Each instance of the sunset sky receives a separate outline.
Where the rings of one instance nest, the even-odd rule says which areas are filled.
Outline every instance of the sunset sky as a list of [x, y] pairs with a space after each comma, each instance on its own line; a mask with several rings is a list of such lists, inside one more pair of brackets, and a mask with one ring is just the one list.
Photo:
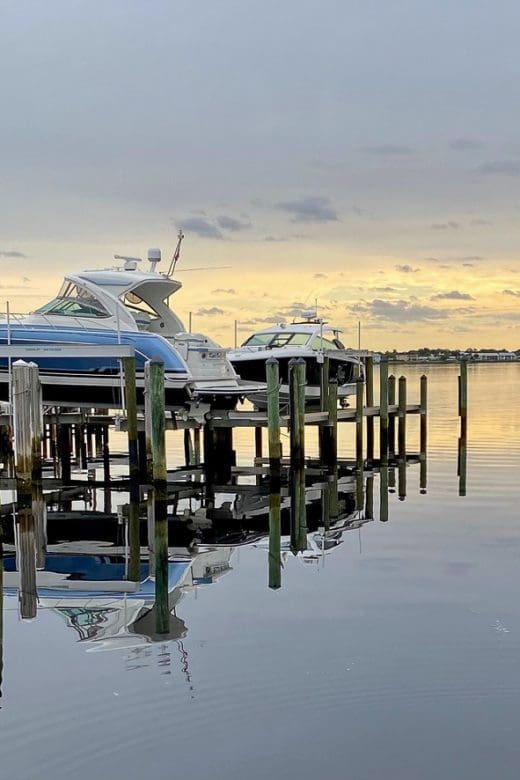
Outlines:
[[288, 319], [318, 299], [319, 312], [346, 331], [345, 342], [355, 346], [360, 320], [364, 347], [384, 350], [424, 346], [520, 348], [520, 58], [518, 54], [519, 15], [517, 2], [480, 0], [432, 3], [421, 0], [261, 0], [199, 0], [48, 0], [0, 0], [2, 95], [0, 191], [0, 306], [26, 312], [53, 295], [65, 272], [112, 265], [114, 253], [146, 257], [147, 246], [161, 246], [166, 267], [180, 226], [186, 234], [179, 269], [204, 268], [179, 274], [185, 287], [171, 302], [186, 321], [191, 310], [194, 328], [232, 345], [234, 320], [239, 320], [241, 338], [272, 320]]

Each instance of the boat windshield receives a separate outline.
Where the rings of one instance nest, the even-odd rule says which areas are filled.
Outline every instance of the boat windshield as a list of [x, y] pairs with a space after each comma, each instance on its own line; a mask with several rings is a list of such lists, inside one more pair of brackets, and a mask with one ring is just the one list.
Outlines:
[[330, 340], [319, 336], [313, 338], [311, 345], [310, 344], [311, 348], [315, 350], [326, 349], [335, 349], [342, 348], [338, 346], [339, 342]]
[[309, 340], [310, 333], [306, 332], [280, 331], [279, 332], [261, 333], [254, 334], [249, 339], [244, 342], [243, 346], [258, 346], [281, 347], [288, 345], [304, 346]]
[[71, 282], [66, 281], [62, 286], [57, 297], [35, 311], [36, 314], [82, 317], [97, 318], [110, 316], [109, 313], [103, 305], [89, 290]]

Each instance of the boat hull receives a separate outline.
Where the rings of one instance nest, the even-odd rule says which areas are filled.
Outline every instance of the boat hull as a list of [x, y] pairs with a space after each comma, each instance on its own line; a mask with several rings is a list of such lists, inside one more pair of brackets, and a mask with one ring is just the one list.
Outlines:
[[[320, 401], [320, 394], [322, 363], [319, 359], [322, 354], [306, 350], [300, 352], [284, 349], [249, 351], [236, 350], [228, 354], [235, 369], [244, 380], [266, 382], [266, 360], [272, 357], [277, 359], [279, 364], [280, 387], [279, 391], [281, 404], [286, 405], [289, 399], [289, 361], [294, 358], [304, 358], [306, 365], [306, 378], [305, 399], [308, 406], [318, 406]], [[356, 378], [360, 369], [363, 377], [363, 368], [355, 357], [332, 352], [326, 356], [329, 357], [329, 380], [333, 379], [338, 381], [338, 399], [345, 404], [349, 396], [354, 395], [356, 391]], [[267, 395], [264, 389], [254, 393], [248, 394], [248, 398], [259, 408], [265, 408], [267, 404]]]

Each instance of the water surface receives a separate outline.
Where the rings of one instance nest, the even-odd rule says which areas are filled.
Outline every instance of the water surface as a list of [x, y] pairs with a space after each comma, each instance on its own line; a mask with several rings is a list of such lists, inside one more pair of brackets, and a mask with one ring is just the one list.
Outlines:
[[[517, 724], [520, 712], [519, 499], [520, 365], [469, 366], [469, 414], [465, 497], [458, 473], [457, 366], [397, 367], [409, 377], [409, 402], [416, 400], [420, 373], [429, 374], [428, 492], [420, 492], [418, 464], [408, 465], [406, 500], [400, 501], [396, 490], [389, 495], [389, 522], [379, 521], [379, 476], [374, 477], [374, 519], [344, 532], [341, 543], [323, 555], [285, 556], [280, 590], [268, 589], [268, 555], [262, 543], [228, 547], [205, 583], [203, 574], [184, 588], [174, 611], [179, 622], [168, 641], [151, 641], [144, 631], [126, 645], [90, 641], [80, 622], [74, 628], [64, 612], [40, 602], [36, 619], [21, 620], [18, 595], [4, 595], [4, 641], [0, 733], [1, 777], [12, 778], [173, 778], [337, 778], [401, 780], [519, 778], [520, 764]], [[239, 463], [251, 465], [254, 446], [252, 431], [237, 433]], [[353, 428], [349, 424], [340, 434], [340, 455], [352, 456]], [[418, 420], [409, 423], [408, 450], [418, 450]], [[169, 440], [171, 464], [181, 457], [182, 439]]]

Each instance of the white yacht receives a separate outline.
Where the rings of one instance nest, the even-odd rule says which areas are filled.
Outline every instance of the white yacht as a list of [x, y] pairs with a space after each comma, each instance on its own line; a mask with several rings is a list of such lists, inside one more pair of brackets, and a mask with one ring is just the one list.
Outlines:
[[169, 298], [182, 287], [182, 283], [172, 277], [178, 257], [182, 233], [167, 274], [156, 270], [161, 260], [160, 249], [150, 249], [148, 253], [149, 266], [147, 270], [139, 270], [140, 259], [116, 255], [115, 259], [122, 261], [121, 265], [105, 269], [88, 270], [66, 275], [57, 296], [30, 314], [19, 317], [11, 316], [11, 326], [41, 326], [59, 329], [83, 329], [124, 333], [140, 331], [161, 336], [169, 342], [187, 366], [189, 373], [189, 388], [191, 397], [220, 408], [233, 408], [241, 397], [262, 388], [261, 384], [242, 381], [227, 358], [226, 351], [211, 339], [201, 333], [188, 333], [180, 319], [169, 306]]
[[[324, 356], [329, 357], [329, 379], [338, 379], [338, 398], [341, 405], [347, 405], [348, 396], [355, 394], [357, 377], [364, 378], [364, 366], [359, 351], [345, 348], [340, 339], [341, 330], [330, 326], [312, 312], [301, 321], [277, 324], [258, 331], [249, 337], [240, 348], [228, 352], [228, 356], [234, 367], [244, 379], [255, 382], [265, 382], [265, 361], [269, 358], [276, 358], [279, 362], [281, 403], [287, 404], [289, 397], [288, 363], [293, 358], [303, 358], [306, 363], [306, 402], [310, 405], [319, 403], [320, 394], [321, 370]], [[264, 390], [248, 396], [251, 401], [261, 408], [266, 406], [266, 395]]]

